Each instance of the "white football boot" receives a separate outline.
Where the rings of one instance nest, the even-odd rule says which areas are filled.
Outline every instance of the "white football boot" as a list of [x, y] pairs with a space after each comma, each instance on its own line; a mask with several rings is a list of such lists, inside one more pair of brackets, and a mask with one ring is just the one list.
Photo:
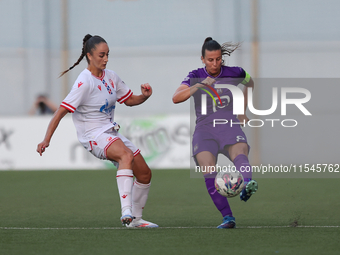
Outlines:
[[137, 219], [139, 220], [133, 219], [133, 221], [128, 225], [126, 225], [126, 227], [131, 228], [157, 228], [158, 226], [157, 224], [143, 220], [144, 219]]

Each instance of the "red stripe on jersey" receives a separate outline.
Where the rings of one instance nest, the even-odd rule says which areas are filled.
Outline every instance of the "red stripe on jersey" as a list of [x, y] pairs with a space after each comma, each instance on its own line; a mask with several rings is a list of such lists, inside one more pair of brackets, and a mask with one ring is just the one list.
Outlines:
[[133, 93], [131, 92], [133, 91], [129, 90], [128, 93], [119, 99], [117, 100], [120, 104], [124, 103], [127, 99], [131, 97]]
[[105, 146], [104, 151], [105, 156], [107, 159], [107, 150], [112, 143], [121, 138], [117, 137], [116, 137], [113, 139]]
[[62, 102], [60, 106], [64, 107], [65, 108], [71, 112], [73, 113], [76, 109], [76, 108], [71, 105], [64, 102]]
[[102, 81], [104, 78], [105, 74], [105, 70], [102, 71], [102, 76], [100, 77], [98, 77], [94, 75], [91, 73], [92, 75], [93, 76], [98, 79]]
[[134, 152], [134, 156], [138, 155], [141, 151], [138, 149], [136, 149], [138, 150]]

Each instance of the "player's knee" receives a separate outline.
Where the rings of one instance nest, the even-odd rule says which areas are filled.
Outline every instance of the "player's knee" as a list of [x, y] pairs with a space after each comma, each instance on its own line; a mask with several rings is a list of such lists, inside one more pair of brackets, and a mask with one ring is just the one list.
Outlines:
[[231, 147], [231, 149], [229, 151], [230, 158], [233, 160], [236, 157], [241, 154], [248, 156], [248, 145], [245, 143], [240, 143], [235, 146]]
[[147, 184], [151, 182], [151, 180], [152, 174], [150, 169], [147, 170], [149, 171], [143, 171], [143, 173], [138, 175], [137, 181], [140, 183]]
[[197, 161], [200, 166], [214, 166], [216, 163], [214, 159], [208, 158], [200, 157]]
[[122, 163], [133, 164], [134, 158], [134, 156], [132, 152], [130, 151], [125, 151], [121, 157], [121, 159]]

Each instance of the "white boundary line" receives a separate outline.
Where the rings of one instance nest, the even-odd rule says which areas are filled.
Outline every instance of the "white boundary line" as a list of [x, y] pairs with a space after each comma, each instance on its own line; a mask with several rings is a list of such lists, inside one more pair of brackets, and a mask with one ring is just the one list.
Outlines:
[[[68, 227], [70, 228], [64, 227], [40, 227], [42, 228], [34, 227], [0, 227], [0, 230], [109, 230], [130, 229], [135, 229], [137, 228], [116, 227]], [[236, 228], [241, 229], [265, 229], [284, 228], [339, 228], [340, 226], [302, 226], [304, 225], [298, 226], [291, 226], [287, 225], [289, 226], [241, 226]], [[216, 229], [216, 227], [211, 227], [198, 226], [194, 227], [158, 227], [158, 229]]]

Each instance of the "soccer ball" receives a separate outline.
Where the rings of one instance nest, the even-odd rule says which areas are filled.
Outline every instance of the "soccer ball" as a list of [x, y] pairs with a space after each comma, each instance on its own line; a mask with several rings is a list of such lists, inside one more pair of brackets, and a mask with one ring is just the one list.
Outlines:
[[244, 186], [244, 180], [242, 175], [239, 171], [235, 170], [236, 171], [224, 172], [218, 172], [218, 173], [215, 178], [215, 187], [219, 194], [220, 194], [225, 197], [229, 198], [237, 196], [242, 190]]

